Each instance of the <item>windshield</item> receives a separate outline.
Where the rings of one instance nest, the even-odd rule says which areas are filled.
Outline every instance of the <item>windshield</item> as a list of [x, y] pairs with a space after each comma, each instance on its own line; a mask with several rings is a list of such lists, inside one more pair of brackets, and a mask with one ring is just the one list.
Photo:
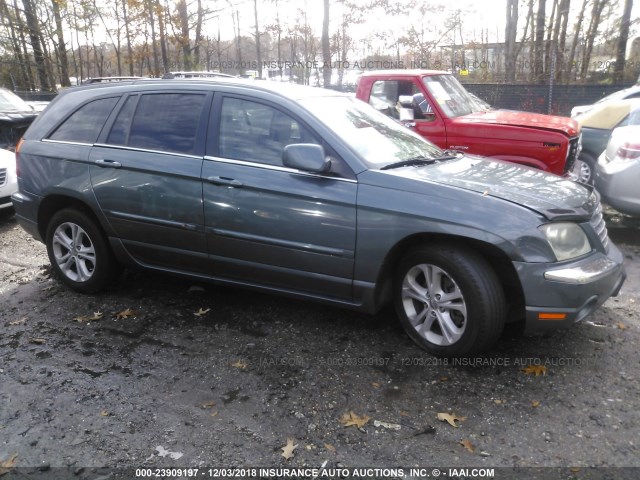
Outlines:
[[5, 89], [0, 89], [0, 112], [6, 113], [11, 112], [28, 112], [32, 110], [27, 103], [23, 101], [20, 97]]
[[452, 118], [461, 116], [476, 112], [483, 112], [488, 110], [487, 106], [480, 102], [469, 93], [464, 88], [452, 75], [434, 75], [432, 76], [423, 77], [423, 82], [443, 112], [447, 117]]
[[432, 159], [440, 157], [444, 154], [440, 149], [394, 120], [377, 111], [372, 107], [360, 100], [348, 97], [311, 97], [299, 101], [300, 103], [345, 141], [364, 160], [368, 167], [377, 169], [390, 164], [419, 158]]

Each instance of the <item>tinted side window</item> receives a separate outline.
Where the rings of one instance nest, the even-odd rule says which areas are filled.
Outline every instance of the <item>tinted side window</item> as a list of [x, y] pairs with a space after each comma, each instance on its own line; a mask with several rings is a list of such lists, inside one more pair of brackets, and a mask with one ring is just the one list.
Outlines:
[[95, 100], [84, 105], [73, 113], [49, 136], [49, 139], [55, 140], [85, 143], [94, 143], [97, 139], [104, 124], [119, 99], [118, 97], [112, 97]]
[[206, 94], [176, 93], [168, 94], [147, 94], [140, 97], [131, 123], [128, 140], [121, 127], [127, 123], [127, 117], [131, 112], [126, 108], [133, 109], [131, 105], [125, 105], [116, 122], [120, 130], [112, 131], [114, 142], [125, 144], [132, 147], [189, 154], [194, 152], [197, 132], [201, 113], [205, 103]]
[[135, 107], [138, 99], [138, 95], [127, 98], [127, 99], [124, 105], [118, 114], [107, 140], [107, 144], [123, 145], [127, 145], [128, 141], [128, 136]]
[[298, 143], [320, 143], [305, 127], [288, 115], [267, 105], [251, 101], [225, 97], [222, 102], [219, 142], [219, 157], [242, 160], [273, 165], [282, 165], [282, 153], [285, 146]]

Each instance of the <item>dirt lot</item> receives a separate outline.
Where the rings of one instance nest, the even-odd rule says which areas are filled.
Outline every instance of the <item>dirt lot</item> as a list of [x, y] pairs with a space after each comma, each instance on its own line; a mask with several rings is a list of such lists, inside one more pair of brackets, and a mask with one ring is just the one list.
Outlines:
[[[74, 478], [97, 478], [107, 468], [176, 467], [378, 467], [387, 469], [421, 467], [557, 467], [546, 471], [554, 478], [588, 478], [596, 472], [607, 472], [607, 478], [640, 478], [640, 470], [600, 469], [604, 467], [640, 467], [640, 225], [610, 217], [610, 232], [626, 255], [628, 279], [623, 291], [583, 323], [548, 337], [524, 338], [509, 330], [487, 356], [454, 362], [429, 357], [411, 343], [387, 311], [375, 317], [251, 292], [130, 271], [111, 292], [93, 297], [73, 293], [51, 278], [44, 246], [28, 237], [12, 218], [0, 219], [0, 466], [23, 467], [23, 472], [64, 472]], [[444, 412], [458, 417], [454, 427], [436, 417]], [[282, 455], [289, 438], [295, 446], [288, 460]]]

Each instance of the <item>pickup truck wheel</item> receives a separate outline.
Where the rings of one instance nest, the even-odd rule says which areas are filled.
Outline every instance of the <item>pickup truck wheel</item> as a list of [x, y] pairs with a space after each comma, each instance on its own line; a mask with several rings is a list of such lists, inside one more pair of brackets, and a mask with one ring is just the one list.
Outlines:
[[50, 261], [55, 272], [62, 281], [74, 290], [83, 293], [95, 293], [103, 289], [113, 280], [119, 269], [103, 232], [89, 216], [82, 212], [74, 209], [65, 209], [56, 213], [52, 218], [49, 224], [46, 235], [46, 245]]
[[499, 337], [505, 322], [506, 303], [502, 287], [495, 273], [485, 259], [471, 251], [462, 248], [435, 245], [422, 247], [412, 251], [403, 258], [397, 271], [394, 288], [394, 302], [399, 319], [407, 334], [422, 348], [436, 356], [459, 356], [475, 354], [489, 349]]
[[580, 183], [588, 185], [594, 185], [594, 172], [596, 161], [589, 155], [585, 154], [581, 154], [576, 160], [572, 170], [572, 173], [575, 179]]

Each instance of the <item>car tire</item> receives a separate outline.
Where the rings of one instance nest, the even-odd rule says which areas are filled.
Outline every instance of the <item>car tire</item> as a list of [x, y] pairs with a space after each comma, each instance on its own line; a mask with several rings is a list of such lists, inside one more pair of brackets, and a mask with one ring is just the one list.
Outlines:
[[104, 289], [114, 280], [120, 269], [108, 244], [105, 235], [95, 220], [85, 213], [75, 209], [65, 209], [59, 211], [52, 217], [47, 229], [46, 238], [47, 250], [51, 264], [56, 274], [63, 282], [74, 290], [83, 293], [95, 293]]
[[466, 356], [486, 351], [494, 345], [503, 330], [506, 314], [506, 303], [503, 288], [494, 271], [483, 257], [465, 248], [441, 245], [433, 245], [415, 249], [408, 253], [399, 264], [394, 284], [394, 302], [400, 322], [411, 339], [427, 352], [440, 357], [453, 357]]
[[590, 186], [594, 186], [595, 175], [596, 161], [591, 155], [582, 153], [576, 160], [573, 170], [574, 175], [577, 181]]

